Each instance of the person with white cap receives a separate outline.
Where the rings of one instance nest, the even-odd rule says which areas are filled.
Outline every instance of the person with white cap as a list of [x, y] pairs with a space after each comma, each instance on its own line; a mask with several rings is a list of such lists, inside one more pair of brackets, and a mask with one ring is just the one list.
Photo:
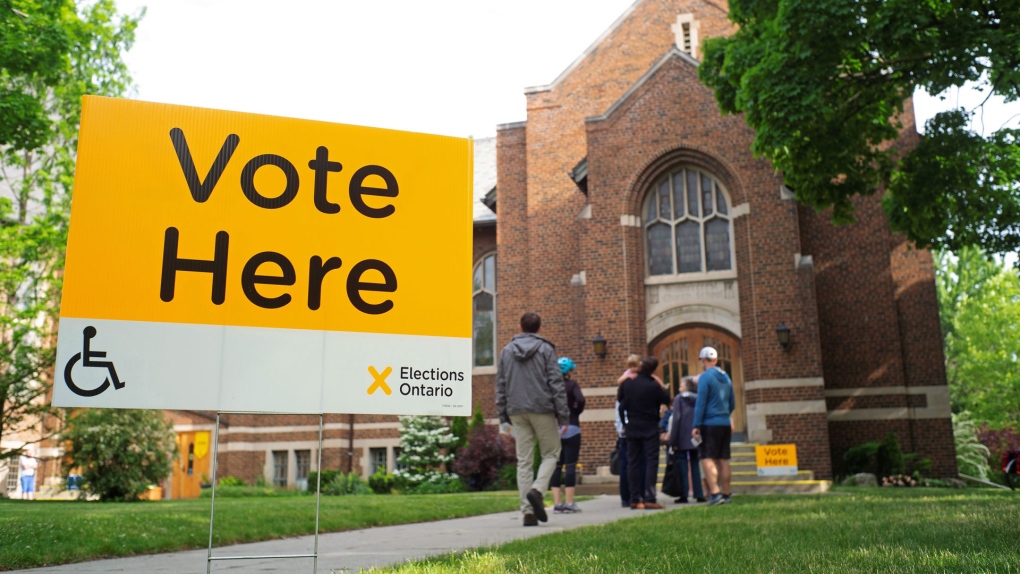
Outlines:
[[698, 356], [705, 371], [698, 377], [698, 386], [693, 425], [691, 433], [695, 443], [700, 443], [698, 447], [704, 476], [708, 485], [710, 495], [707, 500], [709, 505], [725, 504], [730, 502], [730, 442], [732, 434], [731, 414], [736, 407], [731, 378], [718, 365], [718, 353], [713, 347], [704, 347]]

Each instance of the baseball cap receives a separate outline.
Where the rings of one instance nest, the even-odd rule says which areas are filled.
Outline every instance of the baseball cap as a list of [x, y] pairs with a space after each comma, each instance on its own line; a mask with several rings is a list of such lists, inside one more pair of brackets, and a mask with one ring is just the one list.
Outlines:
[[712, 347], [705, 347], [700, 350], [699, 359], [708, 359], [710, 360], [718, 358], [717, 350]]

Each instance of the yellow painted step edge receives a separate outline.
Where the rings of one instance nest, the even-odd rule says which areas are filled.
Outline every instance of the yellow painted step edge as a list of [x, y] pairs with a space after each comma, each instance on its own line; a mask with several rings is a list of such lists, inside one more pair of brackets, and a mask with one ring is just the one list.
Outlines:
[[749, 486], [762, 485], [812, 485], [831, 484], [831, 481], [821, 480], [800, 480], [798, 481], [768, 481], [754, 482], [732, 481], [731, 485]]
[[[743, 471], [736, 471], [731, 473], [731, 475], [736, 476], [758, 476], [757, 472]], [[806, 471], [801, 471], [797, 474], [810, 472], [805, 470]]]

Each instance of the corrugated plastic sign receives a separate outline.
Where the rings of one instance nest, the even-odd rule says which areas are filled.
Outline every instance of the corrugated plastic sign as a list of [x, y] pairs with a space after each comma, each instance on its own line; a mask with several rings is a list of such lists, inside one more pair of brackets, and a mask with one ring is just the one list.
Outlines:
[[472, 141], [466, 139], [99, 97], [85, 97], [64, 281], [53, 404], [57, 406], [181, 409], [266, 412], [471, 415], [471, 341]]

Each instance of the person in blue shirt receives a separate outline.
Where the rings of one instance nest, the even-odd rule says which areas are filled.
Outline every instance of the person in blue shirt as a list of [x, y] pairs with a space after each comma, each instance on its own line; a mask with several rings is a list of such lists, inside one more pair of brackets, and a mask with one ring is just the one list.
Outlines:
[[725, 504], [730, 502], [730, 444], [732, 433], [731, 415], [736, 406], [731, 379], [718, 365], [718, 353], [713, 347], [704, 347], [698, 356], [705, 371], [698, 377], [698, 386], [693, 425], [691, 434], [695, 442], [700, 443], [698, 447], [703, 473], [708, 486], [710, 495], [707, 500], [709, 505]]

